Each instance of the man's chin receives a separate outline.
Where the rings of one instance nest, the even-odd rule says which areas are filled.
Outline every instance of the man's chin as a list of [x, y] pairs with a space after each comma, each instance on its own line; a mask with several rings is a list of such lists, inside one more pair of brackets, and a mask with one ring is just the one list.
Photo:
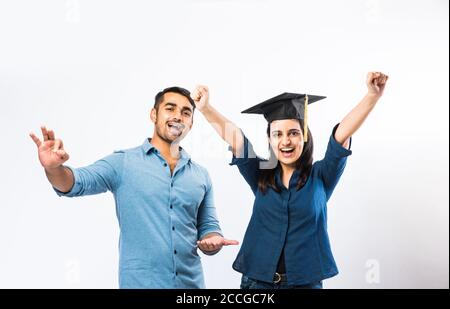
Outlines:
[[176, 143], [180, 142], [183, 138], [183, 136], [182, 134], [178, 135], [166, 134], [164, 139], [165, 139], [166, 142], [171, 143]]
[[176, 143], [176, 144], [180, 142], [185, 136], [188, 133], [184, 131], [179, 134], [174, 134], [168, 131], [162, 131], [164, 132], [159, 131], [158, 133], [157, 131], [158, 136], [164, 141], [169, 144]]

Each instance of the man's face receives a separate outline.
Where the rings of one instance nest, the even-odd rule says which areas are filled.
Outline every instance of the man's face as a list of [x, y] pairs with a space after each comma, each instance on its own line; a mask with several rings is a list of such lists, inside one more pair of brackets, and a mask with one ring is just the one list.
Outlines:
[[168, 143], [172, 143], [176, 141], [179, 141], [187, 135], [193, 124], [193, 107], [186, 97], [177, 93], [169, 92], [164, 94], [163, 100], [159, 105], [157, 111], [154, 107], [151, 112], [151, 119], [154, 123], [156, 132], [160, 138]]

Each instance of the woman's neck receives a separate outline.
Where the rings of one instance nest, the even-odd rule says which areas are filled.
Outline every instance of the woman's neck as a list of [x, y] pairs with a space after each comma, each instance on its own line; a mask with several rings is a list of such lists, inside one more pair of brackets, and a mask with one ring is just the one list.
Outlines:
[[283, 185], [287, 188], [289, 188], [289, 183], [292, 176], [295, 170], [295, 166], [293, 165], [286, 165], [280, 162], [281, 170], [281, 176]]

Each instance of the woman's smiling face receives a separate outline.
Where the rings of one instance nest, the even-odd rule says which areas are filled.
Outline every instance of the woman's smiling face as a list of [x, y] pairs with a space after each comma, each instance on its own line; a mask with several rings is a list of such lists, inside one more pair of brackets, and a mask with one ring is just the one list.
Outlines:
[[270, 145], [277, 159], [284, 165], [293, 166], [300, 157], [302, 153], [304, 144], [303, 135], [299, 120], [295, 119], [286, 119], [282, 120], [275, 120], [270, 123], [269, 141]]

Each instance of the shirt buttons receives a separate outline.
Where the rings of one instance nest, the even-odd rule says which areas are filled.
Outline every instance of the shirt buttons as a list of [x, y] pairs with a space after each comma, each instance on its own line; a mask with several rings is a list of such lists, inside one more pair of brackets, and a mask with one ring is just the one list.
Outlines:
[[174, 208], [172, 207], [174, 206], [170, 205], [170, 209]]
[[177, 254], [177, 250], [174, 250], [174, 254]]
[[167, 163], [162, 164], [165, 166], [163, 167], [167, 167]]
[[175, 227], [172, 227], [173, 232], [175, 229]]

